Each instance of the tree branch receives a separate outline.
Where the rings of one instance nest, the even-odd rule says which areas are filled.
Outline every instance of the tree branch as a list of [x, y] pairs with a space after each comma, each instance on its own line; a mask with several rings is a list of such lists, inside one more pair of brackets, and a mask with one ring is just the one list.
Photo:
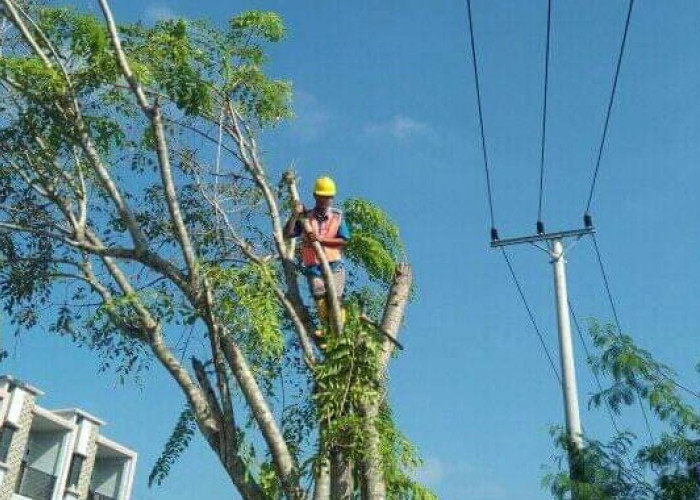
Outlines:
[[54, 66], [38, 44], [35, 38], [33, 37], [25, 23], [22, 21], [12, 0], [2, 0], [9, 18], [12, 23], [20, 32], [25, 40], [31, 47], [34, 53], [39, 57], [40, 57], [45, 66], [51, 68]]
[[302, 500], [303, 494], [298, 484], [298, 473], [295, 462], [271, 411], [240, 349], [227, 332], [221, 337], [223, 351], [251, 410], [253, 416], [266, 442], [269, 449], [284, 491], [289, 499]]
[[[287, 296], [276, 283], [272, 283], [273, 289], [276, 296], [294, 323], [304, 354], [305, 361], [308, 366], [312, 366], [316, 361], [311, 341], [308, 333], [312, 327], [308, 314], [300, 299], [295, 303], [294, 299]], [[242, 238], [231, 221], [226, 212], [218, 201], [207, 194], [203, 186], [199, 183], [201, 193], [222, 219], [229, 233], [230, 238], [246, 257], [251, 261], [259, 265], [264, 265], [263, 258], [256, 254], [251, 245]]]

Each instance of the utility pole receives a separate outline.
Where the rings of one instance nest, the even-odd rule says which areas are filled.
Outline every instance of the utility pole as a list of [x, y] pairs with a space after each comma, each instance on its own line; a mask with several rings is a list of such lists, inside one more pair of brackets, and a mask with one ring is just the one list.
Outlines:
[[566, 424], [569, 440], [578, 450], [582, 450], [582, 434], [580, 418], [572, 340], [565, 266], [564, 250], [561, 238], [552, 239], [551, 254], [554, 273], [554, 281], [559, 339], [563, 397], [565, 410]]
[[[575, 481], [582, 481], [581, 453], [583, 448], [582, 432], [579, 409], [572, 338], [565, 267], [565, 255], [564, 240], [571, 239], [577, 241], [584, 236], [595, 232], [590, 217], [584, 219], [586, 228], [582, 229], [552, 233], [545, 233], [543, 225], [538, 223], [538, 234], [529, 236], [505, 239], [499, 239], [497, 232], [492, 231], [491, 248], [497, 248], [527, 243], [546, 251], [550, 257], [554, 275], [554, 283], [562, 380], [562, 387], [567, 435], [569, 443], [568, 451], [570, 478]], [[544, 242], [548, 248], [540, 247], [539, 242]]]

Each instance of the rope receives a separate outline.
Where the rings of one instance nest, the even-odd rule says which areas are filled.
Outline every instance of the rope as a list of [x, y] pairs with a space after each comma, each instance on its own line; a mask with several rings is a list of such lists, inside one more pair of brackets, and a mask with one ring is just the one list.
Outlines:
[[532, 310], [527, 301], [520, 283], [517, 277], [509, 257], [504, 247], [500, 247], [513, 281], [515, 285], [528, 314], [530, 320], [539, 339], [541, 346], [545, 353], [551, 367], [561, 387], [562, 381], [556, 368], [556, 366], [544, 340], [543, 336], [535, 320]]
[[613, 104], [616, 93], [618, 79], [625, 48], [632, 11], [633, 10], [634, 0], [630, 0], [629, 2], [626, 20], [615, 72], [613, 82], [612, 89], [606, 113], [602, 135], [598, 151], [594, 173], [586, 206], [585, 213], [589, 213], [589, 211], [598, 175], [601, 162], [602, 154], [605, 143]]
[[482, 107], [477, 60], [472, 17], [471, 0], [466, 0], [467, 11], [469, 24], [470, 44], [477, 100], [481, 142], [484, 166], [486, 177], [488, 200], [490, 215], [492, 238], [495, 230], [495, 222], [491, 182], [487, 151], [485, 138]]
[[547, 17], [547, 31], [546, 40], [545, 63], [544, 88], [541, 135], [540, 168], [539, 195], [537, 223], [538, 221], [538, 232], [542, 219], [543, 187], [544, 179], [545, 147], [546, 143], [546, 129], [547, 107], [548, 83], [550, 44], [551, 20], [551, 11], [552, 1], [548, 0]]

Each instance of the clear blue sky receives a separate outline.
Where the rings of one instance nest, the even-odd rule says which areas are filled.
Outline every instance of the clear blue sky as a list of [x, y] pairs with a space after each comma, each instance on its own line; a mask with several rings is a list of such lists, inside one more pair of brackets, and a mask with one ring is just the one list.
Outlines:
[[[222, 21], [240, 9], [259, 8], [281, 11], [289, 30], [288, 39], [272, 51], [271, 72], [294, 82], [297, 119], [263, 138], [271, 169], [279, 171], [293, 160], [307, 188], [318, 173], [331, 173], [339, 183], [340, 197], [363, 196], [379, 203], [400, 223], [420, 291], [410, 308], [403, 338], [407, 350], [391, 366], [391, 396], [400, 425], [419, 447], [427, 462], [420, 474], [442, 499], [535, 499], [546, 497], [539, 483], [553, 450], [547, 426], [563, 421], [561, 394], [499, 254], [488, 248], [489, 224], [464, 2], [407, 0], [336, 2], [270, 0], [234, 2], [114, 1], [115, 14], [122, 20], [178, 15]], [[700, 238], [698, 193], [700, 149], [700, 2], [688, 0], [637, 1], [593, 209], [601, 249], [606, 260], [624, 330], [679, 371], [682, 381], [698, 387], [693, 367], [700, 359], [697, 324], [700, 270], [696, 257]], [[80, 406], [110, 422], [104, 432], [140, 453], [134, 499], [175, 499], [230, 498], [231, 486], [202, 440], [198, 439], [161, 488], [147, 489], [146, 478], [182, 406], [182, 397], [156, 366], [142, 385], [118, 386], [112, 374], [98, 374], [95, 356], [39, 329], [18, 339], [4, 338], [12, 356], [2, 368], [47, 391], [46, 407]], [[502, 237], [534, 232], [536, 218], [546, 1], [518, 0], [503, 2], [472, 0], [480, 61], [486, 132], [493, 173], [496, 219]], [[625, 16], [626, 0], [554, 1], [544, 214], [549, 230], [580, 227]], [[525, 246], [514, 251], [513, 260], [552, 352], [557, 353], [550, 268], [545, 254]], [[582, 241], [569, 256], [570, 296], [579, 316], [611, 319], [590, 241]], [[585, 398], [594, 388], [576, 343], [583, 423], [600, 438], [612, 432], [609, 420], [586, 409]], [[622, 421], [641, 434], [639, 410], [624, 414]]]

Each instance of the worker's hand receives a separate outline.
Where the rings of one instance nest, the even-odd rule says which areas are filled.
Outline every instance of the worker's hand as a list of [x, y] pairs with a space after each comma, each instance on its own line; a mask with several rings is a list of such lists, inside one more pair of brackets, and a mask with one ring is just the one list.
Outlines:
[[308, 233], [306, 233], [305, 238], [306, 236], [306, 240], [310, 243], [316, 242], [320, 242], [320, 239], [316, 233], [312, 232]]
[[305, 208], [304, 205], [300, 202], [296, 202], [293, 208], [293, 213], [295, 217], [299, 217], [305, 212]]

